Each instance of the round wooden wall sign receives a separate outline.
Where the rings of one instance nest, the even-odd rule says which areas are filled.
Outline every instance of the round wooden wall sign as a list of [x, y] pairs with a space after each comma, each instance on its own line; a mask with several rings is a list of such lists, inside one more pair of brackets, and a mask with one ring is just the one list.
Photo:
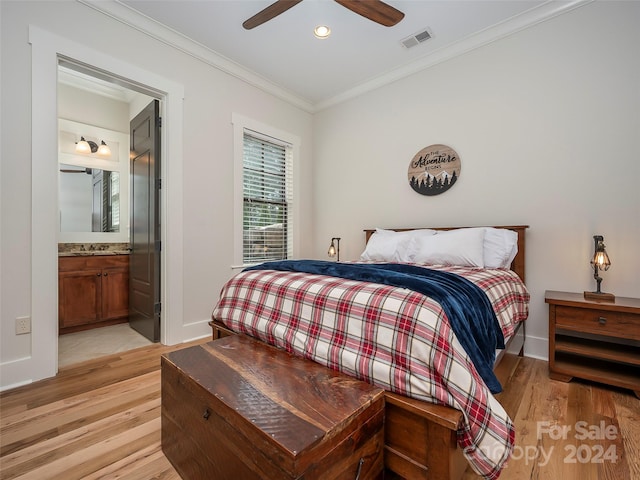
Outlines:
[[461, 162], [459, 156], [452, 148], [445, 145], [435, 144], [424, 148], [417, 153], [411, 161], [408, 170], [408, 181], [413, 190], [420, 194], [431, 196], [440, 194], [451, 188], [459, 178], [461, 170]]

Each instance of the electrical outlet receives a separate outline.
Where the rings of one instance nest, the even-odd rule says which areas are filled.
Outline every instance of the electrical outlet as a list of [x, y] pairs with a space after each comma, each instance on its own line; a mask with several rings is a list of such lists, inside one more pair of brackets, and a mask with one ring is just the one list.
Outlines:
[[31, 318], [27, 316], [23, 317], [17, 317], [15, 326], [16, 330], [16, 335], [27, 334], [31, 332]]

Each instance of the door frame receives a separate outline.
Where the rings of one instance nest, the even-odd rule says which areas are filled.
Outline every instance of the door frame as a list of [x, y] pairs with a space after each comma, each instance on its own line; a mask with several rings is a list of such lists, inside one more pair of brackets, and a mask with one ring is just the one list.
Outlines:
[[31, 153], [32, 175], [31, 274], [31, 311], [32, 327], [30, 356], [13, 363], [11, 376], [21, 383], [54, 376], [57, 372], [58, 301], [57, 276], [58, 255], [57, 248], [58, 239], [57, 122], [57, 82], [58, 58], [64, 57], [96, 69], [115, 78], [126, 79], [133, 85], [139, 85], [161, 101], [161, 114], [163, 118], [162, 146], [164, 161], [161, 167], [163, 186], [161, 197], [161, 237], [163, 241], [161, 256], [161, 271], [163, 315], [161, 330], [161, 343], [171, 345], [185, 341], [182, 322], [183, 304], [183, 252], [182, 223], [183, 195], [182, 141], [184, 86], [163, 77], [65, 38], [30, 25], [29, 41], [32, 46], [32, 138]]

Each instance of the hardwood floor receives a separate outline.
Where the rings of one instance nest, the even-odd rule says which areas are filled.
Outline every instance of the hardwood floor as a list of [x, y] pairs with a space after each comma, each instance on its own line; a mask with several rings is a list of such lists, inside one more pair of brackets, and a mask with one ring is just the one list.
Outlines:
[[[512, 357], [514, 364], [504, 366], [510, 369], [509, 379], [503, 392], [496, 396], [516, 425], [516, 445], [507, 466], [500, 476], [500, 480], [542, 479], [585, 480], [640, 480], [640, 400], [630, 390], [623, 390], [575, 380], [565, 383], [548, 379], [548, 362], [527, 358]], [[463, 476], [464, 480], [479, 479], [469, 467]]]
[[[113, 355], [63, 369], [58, 376], [0, 394], [0, 479], [106, 479], [119, 478], [147, 480], [152, 479], [180, 479], [163, 454], [160, 445], [160, 383], [159, 358], [162, 353], [176, 348], [154, 345], [120, 354]], [[517, 426], [516, 448], [511, 460], [501, 476], [501, 480], [529, 479], [640, 480], [640, 401], [630, 392], [575, 381], [567, 384], [548, 379], [546, 362], [525, 358], [504, 365], [512, 379], [499, 397]], [[584, 431], [599, 438], [576, 439]], [[479, 478], [468, 469], [463, 478], [469, 480]]]
[[[0, 394], [0, 479], [92, 479], [121, 478], [146, 480], [153, 479], [176, 479], [180, 478], [162, 452], [160, 441], [160, 354], [192, 344], [170, 347], [154, 345], [89, 361], [62, 369], [56, 377], [12, 390]], [[193, 344], [205, 342], [208, 338]]]

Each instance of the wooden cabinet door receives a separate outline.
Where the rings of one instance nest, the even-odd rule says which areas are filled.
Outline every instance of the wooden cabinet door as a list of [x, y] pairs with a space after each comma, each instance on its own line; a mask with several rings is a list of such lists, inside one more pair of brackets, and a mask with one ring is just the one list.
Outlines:
[[128, 316], [129, 308], [129, 291], [128, 287], [129, 281], [129, 272], [128, 268], [115, 267], [111, 268], [103, 269], [102, 274], [102, 320], [106, 320], [125, 317]]
[[102, 306], [101, 295], [102, 271], [99, 269], [87, 269], [89, 270], [78, 271], [60, 272], [59, 277], [59, 324], [60, 328], [86, 324], [100, 321]]

